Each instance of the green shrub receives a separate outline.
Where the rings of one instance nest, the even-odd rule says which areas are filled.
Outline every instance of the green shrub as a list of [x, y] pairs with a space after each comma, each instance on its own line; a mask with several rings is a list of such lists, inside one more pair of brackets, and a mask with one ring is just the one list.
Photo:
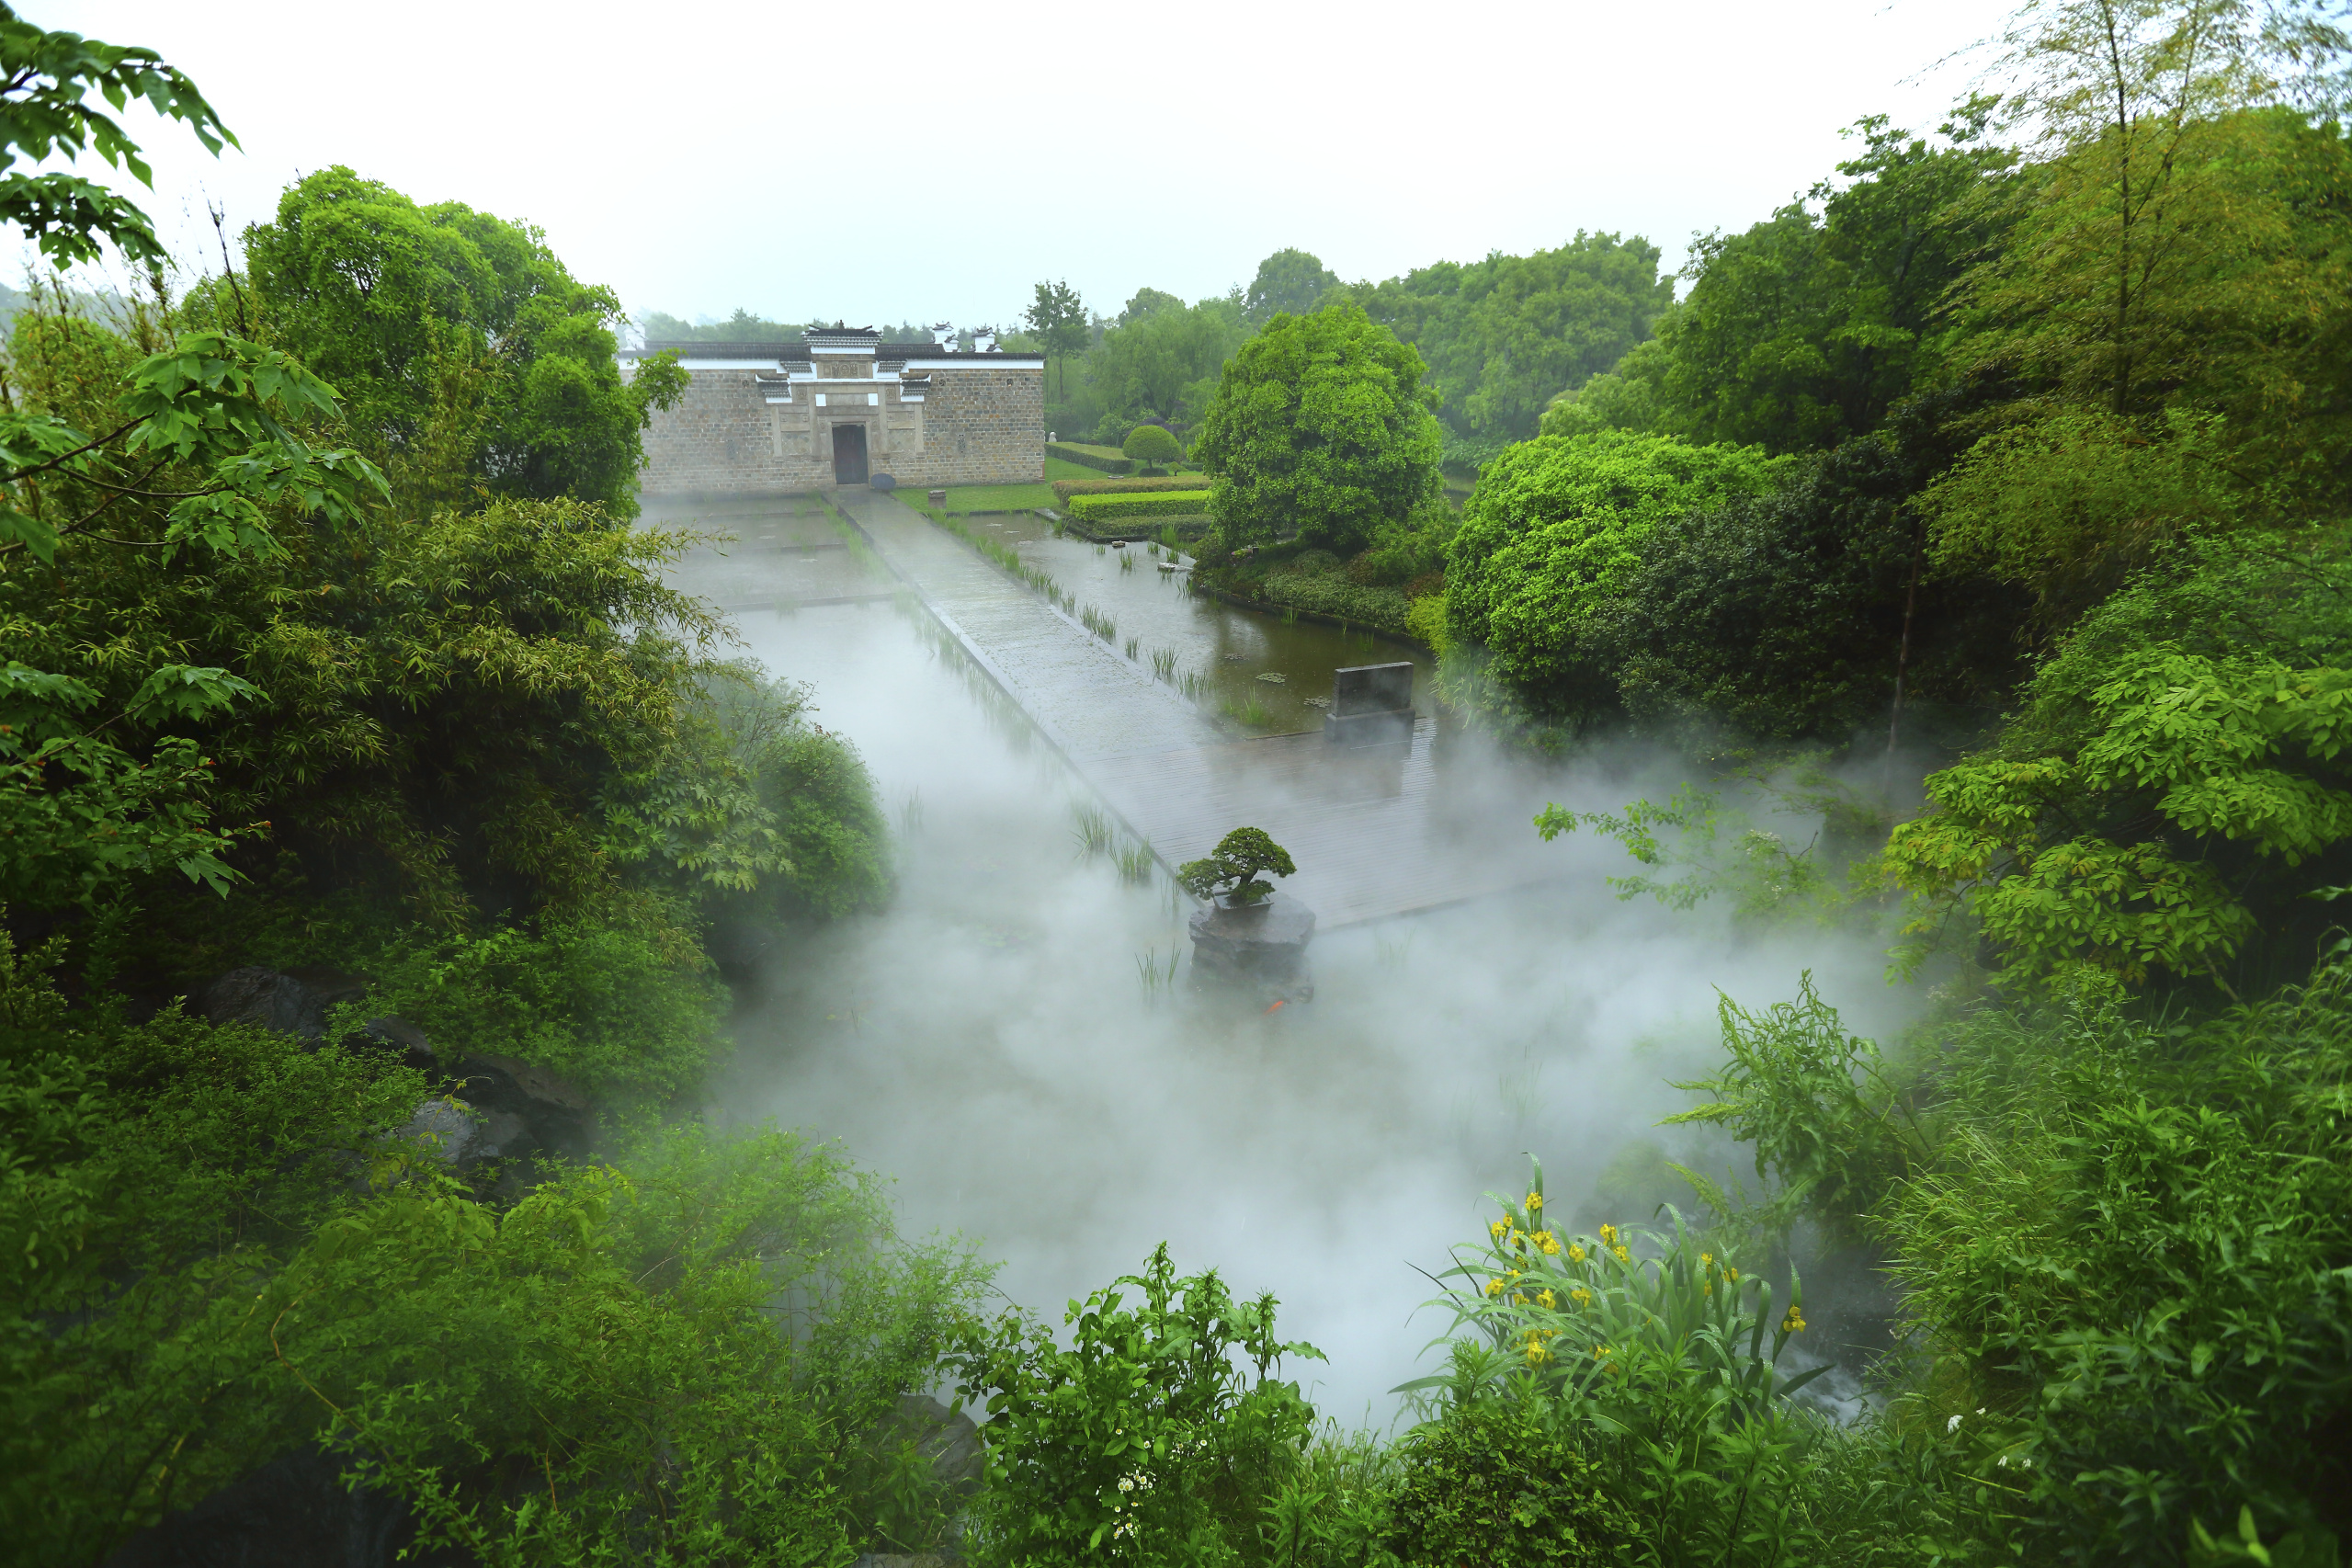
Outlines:
[[776, 847], [770, 863], [757, 867], [750, 888], [705, 899], [711, 907], [781, 918], [811, 915], [830, 918], [881, 907], [893, 887], [886, 824], [869, 772], [851, 742], [808, 722], [810, 689], [796, 683], [768, 680], [754, 668], [705, 686]]
[[1969, 399], [1958, 393], [1907, 401], [1880, 431], [1798, 460], [1786, 485], [1762, 495], [1734, 494], [1717, 506], [1664, 517], [1636, 549], [1637, 562], [1621, 589], [1592, 615], [1594, 639], [1628, 716], [1654, 733], [1708, 735], [1720, 724], [1746, 738], [1842, 744], [1859, 728], [1885, 725], [1902, 652], [1906, 739], [1942, 711], [1975, 733], [2020, 672], [2016, 633], [2024, 619], [2025, 595], [1969, 574], [1920, 573], [1918, 525], [1907, 501], [1949, 458]]
[[1207, 508], [1210, 492], [1196, 488], [1189, 490], [1142, 494], [1091, 494], [1073, 497], [1068, 506], [1072, 514], [1083, 521], [1096, 522], [1171, 517], [1199, 514]]
[[1048, 455], [1085, 467], [1113, 474], [1126, 474], [1131, 472], [1135, 465], [1131, 459], [1117, 454], [1115, 449], [1099, 448], [1064, 442], [1048, 442], [1046, 449]]
[[2240, 993], [2264, 989], [2311, 960], [2332, 916], [2319, 901], [2352, 876], [2352, 636], [2342, 610], [2352, 571], [2341, 529], [2219, 543], [2193, 554], [2177, 581], [2154, 574], [2094, 609], [2029, 684], [2018, 718], [1995, 747], [1928, 778], [1929, 812], [1895, 828], [1884, 859], [1895, 881], [1921, 902], [1914, 934], [1926, 935], [1951, 912], [1970, 915], [1994, 944], [2006, 979], [2023, 984], [2203, 980]]
[[485, 1051], [523, 1059], [600, 1090], [634, 1088], [671, 1094], [691, 1086], [710, 1056], [725, 1007], [725, 993], [691, 939], [659, 909], [646, 909], [634, 918], [494, 927], [478, 934], [441, 934], [419, 927], [393, 943], [378, 960], [381, 1005], [425, 1029], [441, 1051]]
[[1405, 632], [1422, 642], [1442, 658], [1449, 644], [1446, 597], [1442, 593], [1412, 599], [1408, 605], [1404, 624]]
[[1443, 1420], [1414, 1430], [1400, 1445], [1402, 1474], [1389, 1503], [1394, 1523], [1382, 1544], [1408, 1565], [1528, 1564], [1574, 1565], [1620, 1562], [1632, 1533], [1631, 1518], [1605, 1488], [1598, 1468], [1577, 1441], [1546, 1426], [1534, 1407], [1483, 1404], [1451, 1410]]
[[1228, 590], [1265, 603], [1323, 615], [1405, 635], [1409, 601], [1399, 588], [1356, 585], [1341, 574], [1275, 570], [1259, 576], [1234, 580]]
[[1456, 638], [1486, 647], [1491, 676], [1526, 715], [1544, 721], [1585, 725], [1615, 711], [1618, 699], [1613, 658], [1599, 634], [1598, 618], [1626, 585], [1639, 563], [1639, 547], [1652, 530], [1674, 515], [1770, 489], [1778, 469], [1756, 448], [1692, 447], [1671, 437], [1611, 433], [1571, 438], [1545, 437], [1512, 447], [1484, 469], [1448, 551], [1448, 599]]
[[174, 1012], [129, 1027], [113, 999], [71, 1013], [46, 980], [0, 939], [0, 1134], [10, 1153], [0, 1200], [0, 1483], [14, 1562], [97, 1562], [126, 1536], [301, 1444], [324, 1444], [420, 1512], [426, 1535], [479, 1562], [649, 1561], [714, 1564], [764, 1552], [800, 1562], [845, 1562], [872, 1535], [885, 1500], [858, 1487], [857, 1446], [906, 1392], [932, 1385], [945, 1341], [961, 1332], [984, 1274], [960, 1254], [897, 1243], [877, 1188], [832, 1150], [769, 1131], [722, 1137], [690, 1125], [554, 1177], [509, 1207], [478, 1200], [405, 1143], [387, 1141], [426, 1095], [424, 1076], [381, 1060], [246, 1027], [215, 1028]]
[[[961, 1392], [986, 1402], [987, 1480], [965, 1547], [986, 1568], [1039, 1562], [1235, 1561], [1244, 1546], [1256, 1547], [1256, 1520], [1284, 1471], [1296, 1463], [1315, 1418], [1295, 1382], [1276, 1381], [1270, 1372], [1285, 1356], [1323, 1358], [1312, 1346], [1275, 1340], [1273, 1298], [1237, 1303], [1214, 1273], [1178, 1279], [1163, 1244], [1139, 1275], [1070, 1305], [1066, 1350], [1045, 1326], [1009, 1313], [959, 1357]], [[1236, 1355], [1256, 1368], [1254, 1380], [1233, 1363]], [[1142, 1298], [1131, 1306], [1119, 1287], [1135, 1287]]]
[[2343, 1087], [2352, 1073], [2352, 972], [2339, 962], [2299, 988], [2201, 1023], [2145, 1024], [2102, 1006], [2036, 1018], [1987, 1013], [1940, 1043], [1935, 1096], [1920, 1113], [1941, 1131], [1937, 1165], [1896, 1187], [1879, 1210], [1913, 1323], [1975, 1391], [1961, 1396], [2015, 1456], [2029, 1456], [2034, 1528], [2064, 1559], [2177, 1562], [2192, 1520], [2221, 1532], [2249, 1504], [2263, 1533], [2346, 1530], [2352, 1382], [2352, 1134]]
[[1054, 482], [1052, 488], [1058, 501], [1066, 504], [1080, 495], [1149, 494], [1171, 492], [1199, 492], [1207, 482], [1198, 474], [1187, 474], [1081, 481], [1065, 480]]

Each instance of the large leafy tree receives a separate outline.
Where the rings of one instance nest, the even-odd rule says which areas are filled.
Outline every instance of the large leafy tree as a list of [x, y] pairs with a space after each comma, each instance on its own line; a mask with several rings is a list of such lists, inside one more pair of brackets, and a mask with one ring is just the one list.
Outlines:
[[30, 172], [48, 158], [91, 153], [152, 188], [152, 173], [120, 123], [89, 100], [95, 93], [118, 111], [136, 98], [158, 115], [182, 122], [210, 153], [237, 142], [192, 82], [151, 49], [118, 45], [40, 28], [0, 4], [0, 144], [10, 168], [0, 181], [0, 220], [32, 236], [45, 256], [58, 266], [97, 260], [102, 239], [136, 264], [160, 263], [166, 256], [145, 213], [131, 200], [100, 185], [60, 171]]
[[2304, 107], [2328, 91], [2325, 67], [2345, 58], [2346, 38], [2308, 7], [2265, 9], [2199, 0], [2086, 1], [2024, 11], [2005, 40], [2022, 90], [2011, 101], [2015, 128], [2032, 136], [2038, 161], [2015, 186], [2009, 241], [1967, 274], [1957, 292], [1969, 333], [1953, 356], [1971, 374], [2009, 381], [2021, 395], [1929, 499], [1937, 557], [1949, 566], [1993, 570], [2035, 592], [2046, 630], [2062, 628], [2181, 531], [2295, 519], [2340, 508], [2352, 482], [2352, 143], [2335, 122], [2314, 124]]
[[625, 382], [618, 367], [616, 328], [627, 320], [611, 290], [577, 282], [535, 231], [449, 201], [427, 207], [340, 165], [306, 177], [284, 192], [274, 222], [248, 229], [244, 237], [252, 289], [277, 340], [343, 391], [352, 434], [417, 501], [445, 501], [480, 483], [500, 494], [543, 498], [569, 494], [633, 516], [642, 428], [682, 390], [682, 371], [656, 359]]
[[2256, 5], [2245, 0], [2038, 0], [2020, 8], [2003, 33], [1998, 68], [2016, 81], [2004, 110], [2009, 126], [2032, 137], [2049, 182], [2031, 233], [1973, 279], [1974, 292], [1994, 310], [2023, 307], [2032, 321], [2022, 342], [2008, 345], [2119, 416], [2141, 411], [2175, 379], [2184, 291], [2209, 281], [2217, 253], [2269, 238], [2278, 220], [2253, 201], [2269, 177], [2294, 177], [2292, 167], [2255, 170], [2227, 143], [2234, 110], [2283, 99], [2300, 108], [2333, 107], [2344, 85], [2334, 70], [2352, 43], [2327, 5]]
[[1295, 248], [1284, 248], [1262, 260], [1244, 298], [1244, 317], [1254, 325], [1262, 325], [1278, 312], [1302, 313], [1314, 310], [1326, 291], [1339, 285], [1340, 279], [1313, 255]]
[[1977, 198], [2014, 163], [2014, 153], [1983, 142], [1993, 101], [1980, 98], [1944, 126], [1939, 142], [1915, 137], [1874, 116], [1854, 127], [1864, 148], [1806, 197], [1737, 235], [1703, 235], [1694, 244], [1688, 297], [1657, 320], [1657, 341], [1554, 410], [1543, 428], [1564, 436], [1612, 426], [1670, 431], [1698, 441], [1759, 444], [1777, 453], [1827, 446], [1872, 429], [1898, 398], [1937, 378], [1953, 332], [1943, 312], [1944, 296], [1999, 228], [2000, 214]]
[[1773, 483], [1777, 465], [1756, 448], [1690, 445], [1671, 437], [1608, 432], [1574, 438], [1544, 437], [1508, 449], [1483, 471], [1448, 552], [1447, 597], [1451, 636], [1483, 652], [1482, 677], [1462, 692], [1473, 704], [1549, 724], [1586, 725], [1617, 710], [1613, 665], [1604, 617], [1639, 571], [1641, 546], [1652, 532], [1677, 514], [1765, 492]]
[[1385, 527], [1401, 525], [1438, 492], [1439, 427], [1427, 407], [1420, 356], [1352, 304], [1300, 315], [1278, 315], [1228, 363], [1195, 438], [1194, 458], [1215, 476], [1210, 506], [1227, 547], [1271, 543], [1293, 534], [1304, 545], [1352, 556]]
[[[172, 869], [223, 892], [233, 873], [222, 857], [238, 836], [210, 825], [209, 762], [188, 728], [256, 692], [221, 665], [190, 664], [176, 642], [133, 651], [99, 643], [110, 679], [96, 682], [68, 668], [75, 655], [21, 634], [33, 561], [62, 582], [82, 552], [96, 551], [149, 562], [274, 561], [287, 556], [289, 524], [348, 524], [384, 483], [357, 454], [320, 445], [302, 433], [337, 415], [333, 391], [279, 350], [222, 331], [150, 332], [137, 344], [42, 311], [22, 316], [17, 335], [47, 367], [0, 405], [0, 624], [12, 624], [0, 679], [0, 809], [10, 848], [0, 867], [0, 897], [50, 906], [93, 903], [114, 878]], [[216, 153], [228, 134], [193, 85], [152, 51], [42, 31], [0, 6], [0, 131], [12, 169], [0, 186], [0, 216], [25, 228], [54, 260], [92, 259], [108, 241], [131, 259], [154, 264], [163, 254], [143, 211], [123, 197], [62, 174], [28, 174], [17, 165], [88, 148], [144, 181], [147, 168], [120, 126], [85, 100], [94, 91], [119, 108], [134, 96], [190, 127]]]
[[[1949, 393], [1905, 400], [1878, 431], [1801, 459], [1788, 483], [1765, 494], [1736, 494], [1719, 506], [1666, 517], [1637, 547], [1638, 565], [1596, 617], [1626, 713], [1647, 728], [1693, 738], [1725, 728], [1740, 738], [1842, 743], [1858, 733], [1885, 733], [1898, 689], [1948, 721], [1934, 728], [1974, 730], [1997, 704], [2017, 672], [2014, 633], [2022, 612], [2019, 596], [1972, 574], [1933, 574], [1923, 571], [1921, 519], [1909, 499], [1952, 456], [1952, 426], [1966, 416], [1967, 399]], [[1905, 733], [1926, 733], [1930, 726], [1907, 721]]]
[[[1119, 325], [1108, 329], [1087, 358], [1085, 373], [1092, 394], [1119, 426], [1152, 419], [1190, 424], [1200, 418], [1224, 366], [1249, 333], [1238, 306], [1232, 299], [1209, 299], [1188, 307], [1171, 296], [1160, 295], [1158, 301], [1131, 305]], [[1123, 439], [1124, 428], [1105, 432]]]
[[1025, 322], [1046, 353], [1054, 358], [1058, 389], [1066, 396], [1067, 360], [1072, 356], [1085, 351], [1091, 339], [1091, 320], [1079, 292], [1063, 281], [1056, 282], [1040, 281], [1035, 287], [1033, 301], [1025, 313]]

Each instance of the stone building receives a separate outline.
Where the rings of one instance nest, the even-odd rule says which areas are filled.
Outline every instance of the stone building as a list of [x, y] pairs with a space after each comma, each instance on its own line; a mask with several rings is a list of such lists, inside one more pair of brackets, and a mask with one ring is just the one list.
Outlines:
[[665, 349], [675, 350], [692, 380], [679, 403], [654, 415], [643, 441], [648, 462], [641, 485], [648, 494], [738, 494], [809, 491], [865, 483], [885, 472], [906, 488], [1041, 481], [1044, 453], [1043, 355], [956, 351], [935, 343], [882, 343], [877, 332], [863, 330], [808, 332], [800, 344], [656, 343], [621, 353], [628, 362]]

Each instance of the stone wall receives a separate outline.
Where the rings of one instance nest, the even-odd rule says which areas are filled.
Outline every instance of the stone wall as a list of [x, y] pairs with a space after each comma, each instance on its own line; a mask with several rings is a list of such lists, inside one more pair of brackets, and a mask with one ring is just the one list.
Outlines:
[[866, 426], [869, 472], [889, 472], [908, 489], [973, 483], [1033, 483], [1043, 477], [1043, 375], [1040, 368], [978, 366], [931, 371], [928, 393], [919, 402], [901, 403], [895, 380], [795, 382], [790, 403], [769, 404], [751, 369], [695, 369], [679, 404], [655, 414], [643, 439], [648, 462], [641, 483], [646, 494], [747, 494], [802, 492], [834, 487], [833, 427], [847, 421]]

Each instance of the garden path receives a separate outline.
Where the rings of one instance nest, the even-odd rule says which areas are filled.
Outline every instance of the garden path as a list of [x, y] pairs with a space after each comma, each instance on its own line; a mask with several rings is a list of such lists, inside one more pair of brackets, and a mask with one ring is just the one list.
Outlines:
[[888, 567], [1096, 789], [1128, 828], [1170, 867], [1207, 854], [1230, 827], [1259, 825], [1291, 852], [1300, 871], [1281, 885], [1316, 912], [1324, 928], [1364, 923], [1506, 890], [1556, 875], [1554, 859], [1531, 855], [1528, 819], [1540, 801], [1528, 780], [1468, 761], [1449, 769], [1435, 722], [1419, 720], [1410, 744], [1349, 751], [1331, 746], [1319, 733], [1241, 739], [1057, 608], [894, 496], [847, 486], [835, 497]]

